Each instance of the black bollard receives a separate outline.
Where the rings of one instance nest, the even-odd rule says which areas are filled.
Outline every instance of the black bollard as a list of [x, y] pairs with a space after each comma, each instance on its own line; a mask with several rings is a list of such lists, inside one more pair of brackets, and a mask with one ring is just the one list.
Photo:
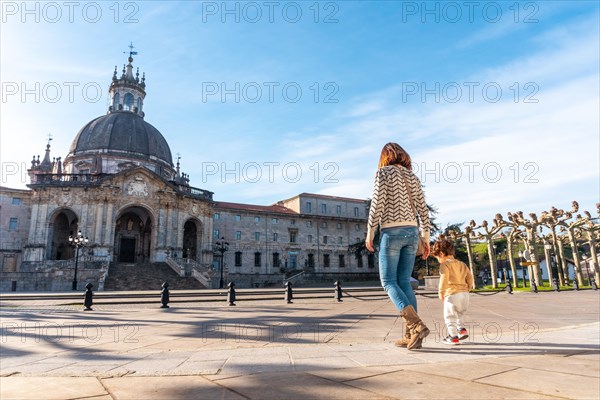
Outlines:
[[169, 300], [170, 302], [169, 295], [169, 288], [168, 290], [169, 285], [167, 281], [162, 284], [163, 291], [162, 289], [161, 296], [161, 300], [162, 306], [159, 308], [171, 308], [168, 306]]
[[93, 294], [92, 289], [94, 285], [92, 283], [88, 283], [85, 287], [86, 289], [84, 303], [84, 307], [85, 307], [83, 311], [92, 311], [93, 299]]
[[287, 281], [285, 285], [286, 289], [285, 294], [285, 299], [288, 304], [294, 303], [292, 302], [293, 296], [292, 283], [289, 281]]
[[230, 282], [228, 285], [228, 290], [227, 301], [229, 302], [229, 306], [236, 306], [235, 302], [236, 300], [235, 284], [234, 282]]
[[560, 290], [560, 286], [558, 280], [556, 276], [554, 276], [553, 279], [553, 283], [554, 291], [559, 292]]
[[342, 291], [340, 281], [336, 281], [334, 284], [335, 292], [334, 297], [338, 302], [342, 302]]
[[531, 291], [535, 293], [538, 293], [538, 290], [537, 285], [535, 281], [536, 280], [531, 280]]
[[598, 287], [596, 281], [592, 276], [591, 279], [591, 286], [593, 290], [598, 290]]
[[511, 281], [509, 280], [508, 280], [506, 285], [506, 289], [509, 294], [512, 294], [513, 290]]
[[573, 281], [573, 287], [575, 291], [576, 289], [576, 291], [580, 290], [577, 278], [574, 278]]

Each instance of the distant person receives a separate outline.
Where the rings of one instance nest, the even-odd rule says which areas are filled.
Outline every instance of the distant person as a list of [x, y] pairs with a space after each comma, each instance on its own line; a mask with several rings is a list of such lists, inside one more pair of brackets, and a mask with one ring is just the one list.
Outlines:
[[440, 264], [439, 298], [444, 302], [443, 310], [445, 323], [449, 335], [443, 339], [443, 343], [449, 345], [455, 345], [459, 344], [461, 340], [468, 338], [468, 333], [464, 323], [463, 318], [469, 307], [469, 292], [473, 286], [473, 277], [470, 270], [466, 264], [454, 258], [455, 249], [451, 242], [442, 237], [433, 245], [432, 254]]
[[405, 334], [403, 339], [398, 340], [394, 343], [400, 347], [406, 346], [409, 350], [421, 348], [422, 340], [431, 332], [417, 315], [417, 301], [410, 282], [418, 246], [418, 227], [419, 225], [427, 245], [421, 258], [426, 259], [430, 251], [429, 243], [430, 227], [429, 213], [419, 179], [412, 171], [411, 159], [407, 152], [396, 143], [388, 143], [382, 148], [371, 201], [368, 223], [368, 230], [365, 245], [369, 251], [374, 252], [373, 241], [377, 228], [381, 228], [379, 256], [379, 270], [381, 283], [394, 305], [399, 310], [405, 324]]

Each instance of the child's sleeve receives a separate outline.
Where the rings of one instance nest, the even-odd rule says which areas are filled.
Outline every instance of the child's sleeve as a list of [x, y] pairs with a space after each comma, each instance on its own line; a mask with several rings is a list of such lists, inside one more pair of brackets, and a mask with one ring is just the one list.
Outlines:
[[438, 295], [440, 299], [442, 299], [444, 294], [445, 293], [448, 286], [448, 276], [445, 264], [440, 265], [440, 278], [439, 282]]

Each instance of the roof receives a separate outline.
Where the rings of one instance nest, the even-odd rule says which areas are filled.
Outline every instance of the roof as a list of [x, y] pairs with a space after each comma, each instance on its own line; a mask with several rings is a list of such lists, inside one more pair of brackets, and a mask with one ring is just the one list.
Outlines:
[[369, 200], [363, 199], [352, 198], [335, 196], [330, 195], [326, 195], [310, 193], [309, 193], [304, 192], [300, 194], [284, 200], [282, 201], [289, 201], [296, 198], [301, 197], [311, 197], [324, 199], [329, 200], [343, 201], [362, 202], [366, 203]]
[[221, 209], [226, 210], [236, 210], [254, 212], [267, 213], [271, 213], [292, 214], [297, 215], [297, 213], [289, 208], [278, 205], [273, 205], [267, 206], [248, 204], [237, 203], [223, 202], [215, 202], [215, 210]]
[[115, 153], [121, 155], [125, 153], [149, 159], [156, 157], [172, 166], [172, 155], [168, 143], [159, 131], [140, 116], [134, 113], [126, 111], [113, 112], [95, 119], [86, 124], [78, 133], [71, 145], [68, 156], [75, 156], [86, 152]]

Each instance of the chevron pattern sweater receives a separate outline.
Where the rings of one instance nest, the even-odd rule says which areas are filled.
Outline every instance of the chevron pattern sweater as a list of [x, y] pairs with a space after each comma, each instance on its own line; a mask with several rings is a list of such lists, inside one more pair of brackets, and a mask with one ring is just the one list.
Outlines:
[[[430, 224], [429, 215], [420, 181], [414, 173], [403, 166], [393, 165], [380, 168], [377, 172], [369, 213], [367, 239], [372, 241], [378, 225], [381, 229], [386, 228], [404, 226], [420, 226], [422, 236], [429, 242], [430, 236]], [[419, 224], [411, 206], [407, 190], [411, 190], [414, 207], [419, 218]], [[410, 187], [406, 188], [403, 176]]]

